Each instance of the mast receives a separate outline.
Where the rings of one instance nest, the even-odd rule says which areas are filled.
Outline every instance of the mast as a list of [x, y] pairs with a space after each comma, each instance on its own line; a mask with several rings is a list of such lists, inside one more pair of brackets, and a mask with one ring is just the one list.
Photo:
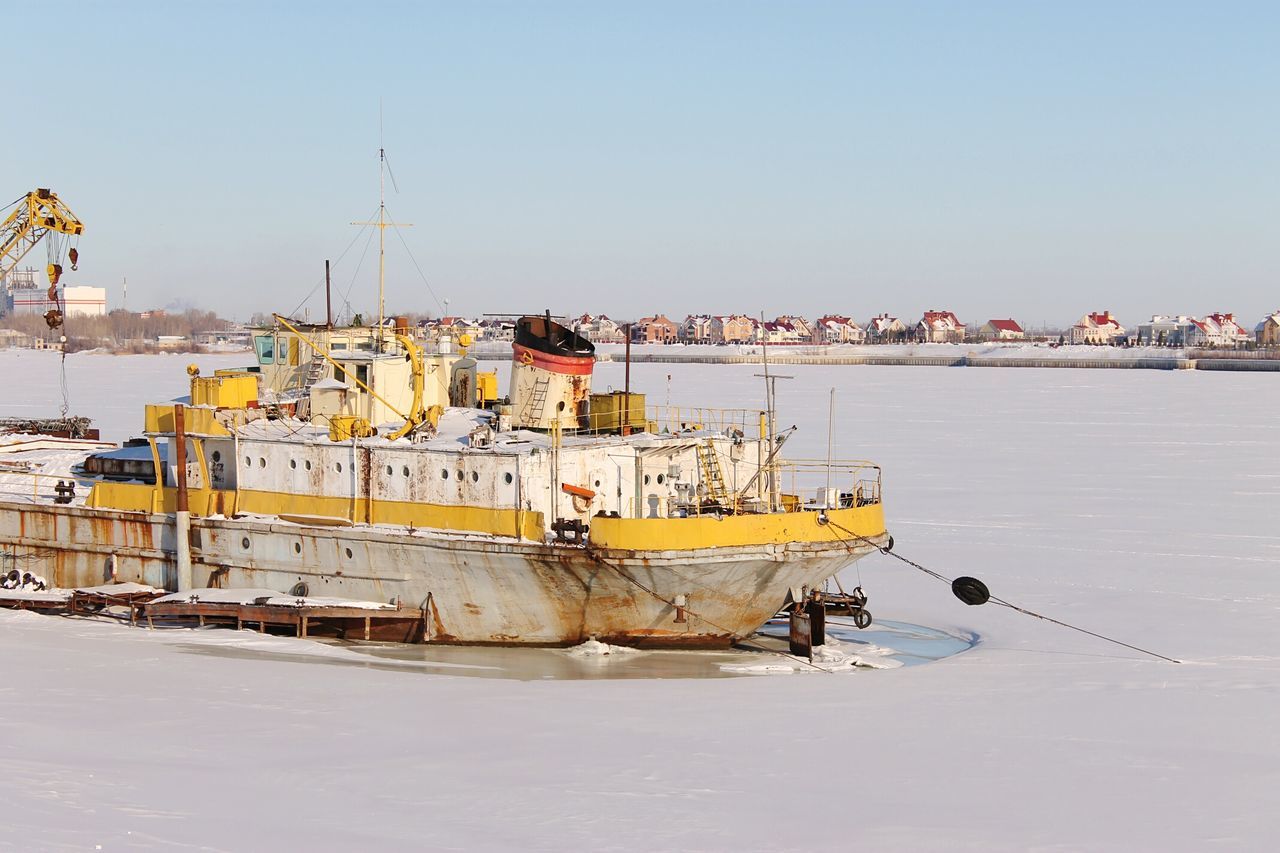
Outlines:
[[379, 167], [380, 203], [378, 221], [380, 247], [379, 248], [379, 302], [378, 323], [380, 336], [384, 321], [385, 311], [385, 230], [386, 226], [385, 217], [385, 148], [380, 145], [379, 152]]

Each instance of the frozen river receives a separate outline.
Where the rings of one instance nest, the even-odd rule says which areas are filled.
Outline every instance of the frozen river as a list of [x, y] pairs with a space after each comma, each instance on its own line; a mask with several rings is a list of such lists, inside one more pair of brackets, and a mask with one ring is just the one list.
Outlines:
[[[749, 678], [502, 679], [457, 677], [397, 659], [370, 666], [353, 650], [221, 632], [149, 632], [0, 612], [0, 640], [5, 649], [0, 760], [9, 806], [0, 841], [19, 849], [205, 847], [209, 849], [466, 848], [644, 849], [1131, 850], [1264, 849], [1280, 835], [1272, 800], [1280, 784], [1280, 629], [1280, 396], [1272, 374], [1144, 371], [786, 366], [779, 387], [780, 426], [798, 425], [789, 456], [824, 456], [829, 388], [836, 387], [837, 455], [870, 458], [884, 467], [886, 512], [898, 551], [949, 576], [975, 574], [1008, 601], [1185, 661], [1168, 664], [1004, 609], [964, 607], [941, 583], [887, 558], [869, 557], [844, 580], [864, 585], [878, 620], [976, 639], [972, 650], [902, 669]], [[230, 367], [248, 356], [79, 356], [67, 359], [72, 412], [93, 416], [115, 441], [140, 426], [142, 402], [185, 393], [185, 363]], [[671, 402], [730, 407], [760, 406], [759, 366], [634, 365], [632, 383], [655, 403]], [[7, 414], [51, 415], [61, 404], [56, 355], [0, 350]], [[599, 365], [596, 388], [622, 386], [622, 364]], [[344, 659], [350, 666], [310, 666], [308, 658]]]

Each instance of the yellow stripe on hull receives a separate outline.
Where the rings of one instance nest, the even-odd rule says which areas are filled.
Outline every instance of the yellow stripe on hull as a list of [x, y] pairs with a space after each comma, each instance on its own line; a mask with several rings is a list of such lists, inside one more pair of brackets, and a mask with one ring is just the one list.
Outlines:
[[854, 539], [846, 530], [870, 538], [885, 534], [885, 526], [882, 505], [872, 505], [827, 511], [830, 524], [820, 524], [818, 512], [806, 511], [771, 514], [725, 516], [719, 519], [713, 516], [638, 519], [603, 517], [592, 518], [589, 539], [593, 546], [611, 550], [640, 551], [696, 550], [723, 547], [822, 542], [847, 542]]

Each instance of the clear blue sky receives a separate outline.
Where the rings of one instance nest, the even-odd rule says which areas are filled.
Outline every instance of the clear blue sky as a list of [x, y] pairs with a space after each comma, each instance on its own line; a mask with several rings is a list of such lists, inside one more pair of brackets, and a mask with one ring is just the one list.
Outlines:
[[[1011, 315], [1031, 324], [1071, 322], [1086, 310], [1109, 308], [1128, 323], [1152, 313], [1234, 310], [1250, 322], [1280, 305], [1280, 3], [1111, 3], [254, 3], [28, 3], [5, 11], [10, 67], [1, 148], [4, 203], [35, 186], [52, 186], [87, 223], [74, 283], [108, 285], [114, 305], [127, 275], [131, 309], [183, 300], [234, 315], [294, 308], [321, 279], [324, 257], [336, 259], [377, 207], [378, 99], [384, 101], [386, 145], [400, 192], [388, 191], [388, 207], [433, 288], [457, 312], [552, 310], [630, 315], [703, 311], [916, 316], [927, 307], [948, 307], [970, 322]], [[388, 232], [388, 305], [391, 310], [439, 311], [396, 235]], [[356, 276], [362, 238], [335, 269], [335, 286], [358, 310], [376, 307], [376, 241]]]

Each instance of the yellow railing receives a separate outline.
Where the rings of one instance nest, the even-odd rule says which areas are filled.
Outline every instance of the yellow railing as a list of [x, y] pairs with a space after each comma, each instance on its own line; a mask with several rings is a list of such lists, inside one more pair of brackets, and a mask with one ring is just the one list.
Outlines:
[[648, 419], [657, 425], [659, 430], [675, 433], [691, 429], [702, 429], [721, 432], [734, 427], [745, 436], [760, 437], [762, 419], [765, 413], [759, 410], [741, 409], [728, 409], [686, 406], [647, 406]]

